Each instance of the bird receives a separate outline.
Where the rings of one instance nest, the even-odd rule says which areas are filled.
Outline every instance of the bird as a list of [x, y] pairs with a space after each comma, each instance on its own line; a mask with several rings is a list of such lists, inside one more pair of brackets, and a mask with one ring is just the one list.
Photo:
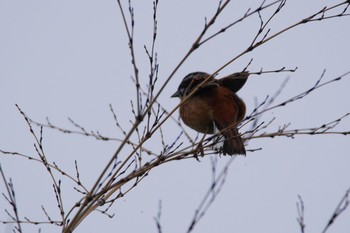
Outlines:
[[244, 102], [236, 93], [241, 89], [248, 79], [249, 72], [245, 71], [231, 74], [220, 79], [216, 79], [210, 74], [203, 72], [194, 72], [189, 74], [184, 77], [177, 90], [171, 97], [179, 97], [182, 102], [179, 108], [180, 117], [186, 125], [200, 133], [209, 134], [213, 134], [220, 133], [224, 138], [222, 150], [223, 155], [246, 155], [244, 142], [238, 131], [237, 126], [244, 119], [246, 112], [246, 106]]

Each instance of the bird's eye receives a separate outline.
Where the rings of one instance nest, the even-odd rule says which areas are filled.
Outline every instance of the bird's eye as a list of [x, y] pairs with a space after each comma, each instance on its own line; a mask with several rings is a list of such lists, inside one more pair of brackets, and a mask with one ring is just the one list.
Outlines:
[[185, 88], [180, 87], [178, 90], [178, 92], [180, 96], [184, 96]]

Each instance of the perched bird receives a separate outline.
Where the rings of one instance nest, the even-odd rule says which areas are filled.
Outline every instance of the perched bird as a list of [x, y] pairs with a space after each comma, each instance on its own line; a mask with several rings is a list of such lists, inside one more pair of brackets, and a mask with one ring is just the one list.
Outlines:
[[[194, 72], [189, 74], [183, 79], [175, 93], [170, 97], [179, 97], [181, 101], [188, 96], [192, 91], [196, 90], [180, 107], [180, 116], [185, 124], [191, 128], [201, 133], [210, 134], [214, 134], [220, 132], [225, 138], [222, 150], [224, 155], [234, 155], [238, 154], [245, 155], [246, 153], [243, 141], [238, 131], [237, 126], [244, 118], [246, 111], [245, 103], [236, 94], [246, 82], [250, 73], [246, 72], [235, 73], [227, 76], [220, 79], [216, 79], [205, 72]], [[197, 87], [206, 80], [205, 84]]]

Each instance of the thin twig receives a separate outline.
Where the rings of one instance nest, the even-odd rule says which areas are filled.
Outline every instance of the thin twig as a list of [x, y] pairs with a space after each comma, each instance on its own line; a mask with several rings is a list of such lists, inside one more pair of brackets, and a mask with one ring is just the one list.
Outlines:
[[7, 193], [7, 197], [3, 192], [3, 195], [12, 207], [14, 214], [14, 216], [13, 216], [8, 212], [6, 211], [13, 221], [13, 222], [10, 223], [15, 223], [16, 225], [15, 229], [20, 233], [22, 232], [21, 222], [19, 217], [18, 208], [15, 195], [15, 192], [12, 180], [7, 181], [3, 170], [0, 163], [0, 170], [1, 176], [5, 185]]
[[350, 200], [350, 187], [345, 193], [341, 199], [339, 203], [333, 213], [327, 224], [323, 230], [322, 233], [326, 233], [330, 226], [332, 226], [335, 222], [338, 217], [348, 208]]

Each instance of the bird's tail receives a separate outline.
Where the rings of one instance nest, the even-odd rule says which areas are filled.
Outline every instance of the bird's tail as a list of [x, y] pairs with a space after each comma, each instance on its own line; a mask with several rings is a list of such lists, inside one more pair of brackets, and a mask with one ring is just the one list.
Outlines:
[[228, 130], [227, 130], [222, 133], [225, 138], [223, 148], [223, 154], [226, 155], [226, 154], [231, 155], [246, 155], [246, 152], [243, 140], [240, 135], [237, 128], [232, 128]]

